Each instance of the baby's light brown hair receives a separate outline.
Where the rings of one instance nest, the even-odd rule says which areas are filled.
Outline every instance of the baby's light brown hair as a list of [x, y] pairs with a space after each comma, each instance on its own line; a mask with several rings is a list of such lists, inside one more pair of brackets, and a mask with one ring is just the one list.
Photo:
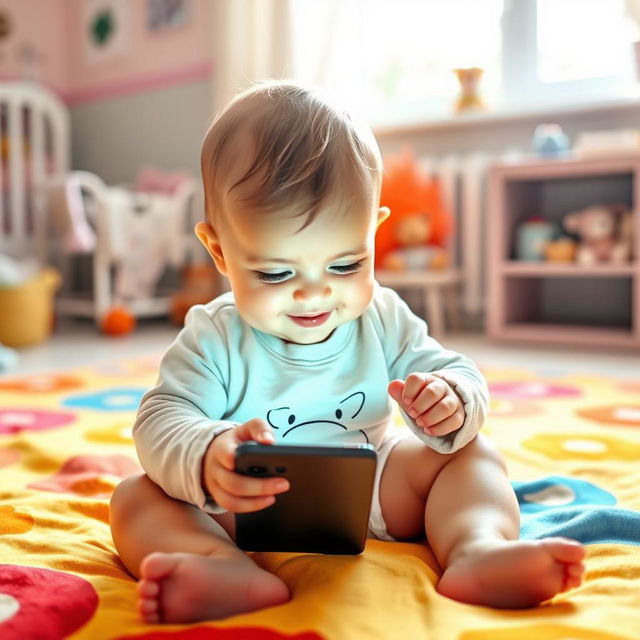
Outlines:
[[257, 84], [237, 96], [215, 117], [204, 139], [201, 156], [201, 164], [207, 220], [215, 227], [221, 222], [226, 198], [231, 195], [256, 213], [285, 212], [305, 217], [301, 228], [310, 224], [320, 209], [329, 205], [346, 214], [353, 207], [377, 207], [380, 190], [382, 167], [379, 149], [370, 129], [356, 122], [344, 111], [332, 105], [319, 91], [288, 81], [270, 81]]

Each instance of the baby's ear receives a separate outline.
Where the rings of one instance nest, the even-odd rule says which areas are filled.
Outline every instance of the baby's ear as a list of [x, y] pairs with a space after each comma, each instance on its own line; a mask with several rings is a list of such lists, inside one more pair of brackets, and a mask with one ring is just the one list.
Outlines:
[[227, 275], [226, 265], [218, 234], [212, 226], [207, 222], [200, 222], [195, 225], [194, 232], [213, 260], [219, 272], [223, 275]]
[[389, 208], [385, 206], [378, 208], [376, 229], [389, 217], [391, 212]]

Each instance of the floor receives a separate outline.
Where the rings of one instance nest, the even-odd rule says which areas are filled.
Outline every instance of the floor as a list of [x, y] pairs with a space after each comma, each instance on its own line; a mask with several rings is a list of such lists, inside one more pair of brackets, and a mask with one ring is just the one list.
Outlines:
[[[60, 323], [52, 337], [46, 343], [19, 350], [17, 364], [3, 375], [11, 376], [67, 369], [107, 360], [153, 355], [162, 353], [174, 338], [178, 330], [166, 321], [145, 321], [130, 335], [123, 337], [107, 337], [98, 333], [90, 321], [66, 320]], [[527, 368], [543, 372], [547, 375], [562, 374], [568, 371], [601, 374], [623, 378], [640, 377], [640, 353], [595, 351], [557, 347], [511, 345], [490, 343], [482, 334], [474, 333], [447, 334], [441, 341], [446, 347], [464, 353], [481, 365], [499, 367]]]

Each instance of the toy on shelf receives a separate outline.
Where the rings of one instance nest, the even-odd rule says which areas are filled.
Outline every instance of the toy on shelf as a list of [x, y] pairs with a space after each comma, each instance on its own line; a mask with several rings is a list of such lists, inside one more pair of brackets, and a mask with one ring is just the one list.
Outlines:
[[579, 240], [576, 257], [576, 262], [586, 265], [605, 262], [617, 264], [621, 264], [630, 261], [632, 257], [632, 214], [627, 205], [623, 204], [598, 204], [567, 214], [563, 221], [564, 228], [569, 232], [578, 236]]
[[551, 222], [541, 217], [536, 216], [528, 219], [517, 227], [516, 232], [516, 238], [515, 257], [517, 260], [534, 261], [541, 261], [545, 259], [545, 246], [553, 239], [557, 232], [557, 226]]
[[564, 154], [570, 151], [570, 143], [568, 137], [559, 124], [553, 123], [544, 123], [537, 126], [534, 132], [532, 143], [535, 153], [541, 156], [556, 156]]
[[453, 226], [452, 216], [443, 205], [439, 182], [429, 177], [425, 172], [421, 171], [415, 158], [409, 150], [405, 150], [402, 154], [385, 159], [385, 173], [382, 184], [381, 205], [390, 208], [391, 216], [380, 228], [376, 237], [376, 267], [397, 271], [408, 270], [443, 269], [449, 264], [449, 256], [446, 248]]
[[544, 257], [547, 262], [560, 263], [571, 263], [575, 261], [577, 252], [577, 242], [568, 236], [564, 236], [547, 242], [544, 247]]

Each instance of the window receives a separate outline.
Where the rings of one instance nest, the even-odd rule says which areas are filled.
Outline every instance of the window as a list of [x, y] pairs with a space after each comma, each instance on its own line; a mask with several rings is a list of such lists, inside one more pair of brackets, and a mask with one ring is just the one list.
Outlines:
[[492, 108], [507, 111], [516, 107], [594, 101], [629, 95], [635, 91], [631, 42], [635, 39], [631, 21], [625, 10], [625, 0], [322, 0], [292, 0], [295, 72], [298, 77], [327, 86], [343, 97], [352, 109], [359, 110], [373, 124], [392, 124], [449, 116], [459, 90], [453, 68], [477, 66], [485, 69], [480, 88], [483, 96]]

